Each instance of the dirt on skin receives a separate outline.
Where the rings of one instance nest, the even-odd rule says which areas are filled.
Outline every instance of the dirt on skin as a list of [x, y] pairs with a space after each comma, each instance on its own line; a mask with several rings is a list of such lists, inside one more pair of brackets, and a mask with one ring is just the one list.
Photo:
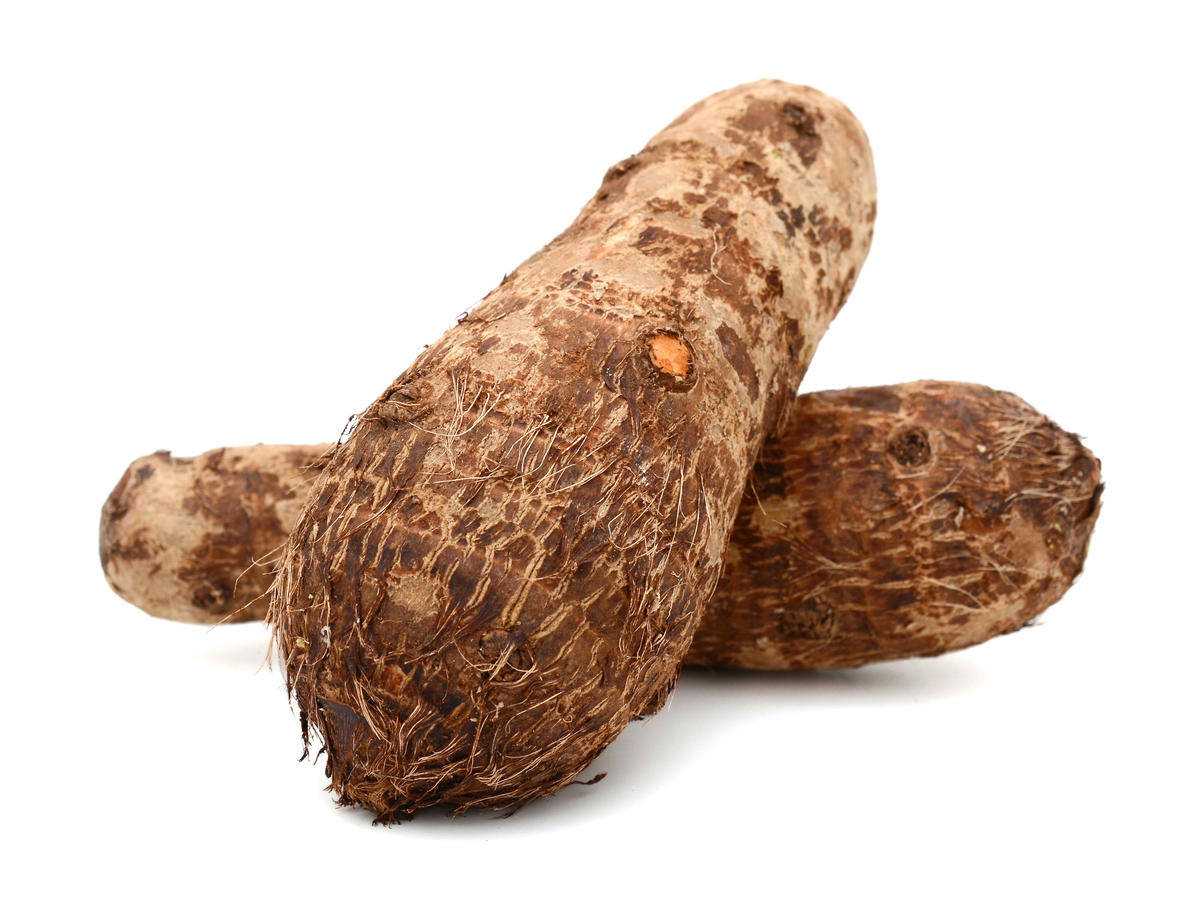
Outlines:
[[874, 220], [875, 188], [870, 150], [860, 125], [842, 104], [812, 89], [766, 80], [716, 94], [689, 109], [634, 157], [614, 167], [570, 228], [523, 264], [385, 390], [328, 460], [283, 551], [269, 616], [306, 735], [319, 731], [334, 788], [343, 802], [361, 804], [388, 822], [429, 806], [513, 808], [567, 785], [653, 700], [669, 691], [717, 581], [734, 515], [764, 438], [783, 426], [817, 342], [844, 302], [865, 259]]

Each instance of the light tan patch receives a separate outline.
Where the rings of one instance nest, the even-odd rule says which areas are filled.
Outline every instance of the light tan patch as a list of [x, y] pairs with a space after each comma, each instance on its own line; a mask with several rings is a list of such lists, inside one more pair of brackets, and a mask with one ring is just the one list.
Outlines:
[[405, 574], [394, 580], [389, 587], [389, 601], [410, 612], [415, 618], [424, 618], [436, 616], [440, 609], [440, 590], [436, 583], [419, 574]]

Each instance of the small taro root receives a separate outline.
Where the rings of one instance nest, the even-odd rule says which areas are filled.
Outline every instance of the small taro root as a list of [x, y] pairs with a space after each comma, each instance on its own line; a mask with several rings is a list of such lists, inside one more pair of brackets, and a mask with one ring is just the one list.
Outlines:
[[327, 461], [283, 550], [269, 615], [306, 736], [319, 730], [333, 786], [343, 802], [362, 804], [386, 822], [438, 804], [454, 809], [515, 807], [567, 785], [653, 700], [669, 692], [717, 579], [738, 504], [765, 436], [784, 422], [818, 340], [845, 300], [866, 257], [876, 206], [870, 150], [860, 124], [841, 103], [809, 88], [766, 80], [713, 95], [688, 109], [635, 156], [615, 166], [570, 227], [517, 269], [383, 392]]
[[266, 594], [273, 578], [272, 558], [295, 521], [324, 446], [256, 446], [217, 449], [193, 458], [174, 458], [164, 450], [132, 462], [101, 510], [100, 555], [106, 579], [117, 594], [152, 615], [198, 623], [236, 622], [263, 618], [267, 608]]
[[[721, 580], [686, 658], [685, 664], [764, 669], [827, 669], [956, 650], [1018, 628], [1060, 598], [1080, 571], [1099, 508], [1100, 462], [1077, 440], [1015, 396], [977, 385], [931, 381], [885, 387], [831, 391], [801, 396], [787, 430], [766, 442], [736, 519]], [[216, 451], [193, 460], [171, 460], [169, 480], [152, 478], [165, 461], [163, 453], [135, 461], [106, 506], [101, 544], [140, 547], [141, 567], [109, 570], [110, 582], [130, 601], [163, 618], [217, 623], [232, 609], [242, 609], [239, 618], [262, 618], [266, 600], [251, 592], [267, 577], [256, 563], [282, 544], [300, 511], [298, 498], [331, 447], [260, 446]], [[239, 497], [239, 503], [196, 505], [195, 496]], [[236, 582], [247, 605], [219, 593]], [[107, 510], [119, 503], [138, 513], [114, 517]], [[194, 602], [195, 584], [204, 584], [201, 607]], [[140, 495], [154, 490], [152, 508]], [[221, 520], [222, 509], [236, 521]]]

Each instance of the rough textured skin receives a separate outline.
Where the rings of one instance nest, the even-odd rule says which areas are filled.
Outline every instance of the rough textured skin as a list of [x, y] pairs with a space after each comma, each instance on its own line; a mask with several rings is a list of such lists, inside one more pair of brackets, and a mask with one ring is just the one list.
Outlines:
[[304, 727], [320, 730], [334, 787], [344, 802], [361, 804], [388, 821], [427, 806], [512, 808], [567, 785], [650, 701], [670, 689], [717, 579], [734, 515], [765, 435], [782, 424], [820, 336], [847, 297], [869, 246], [875, 207], [874, 176], [866, 136], [846, 107], [816, 91], [779, 82], [758, 82], [715, 95], [691, 107], [636, 156], [613, 167], [573, 225], [511, 274], [453, 329], [433, 345], [370, 406], [319, 477], [284, 550], [269, 613]]
[[133, 461], [109, 496], [100, 515], [100, 557], [107, 581], [116, 593], [153, 616], [209, 624], [263, 619], [274, 572], [273, 560], [296, 518], [325, 446], [259, 446], [216, 449], [193, 458], [174, 458], [165, 450]]
[[[1080, 571], [1099, 508], [1100, 463], [1079, 441], [1014, 396], [969, 383], [925, 382], [894, 386], [802, 395], [786, 432], [766, 442], [739, 511], [718, 586], [684, 664], [771, 669], [828, 669], [955, 650], [1017, 629], [1059, 599]], [[135, 461], [113, 496], [130, 508], [144, 509], [143, 491], [154, 491], [151, 515], [106, 516], [102, 542], [143, 547], [144, 566], [127, 572], [119, 593], [145, 610], [166, 618], [215, 624], [240, 605], [218, 595], [207, 610], [194, 605], [192, 592], [197, 572], [212, 592], [237, 582], [240, 575], [284, 542], [300, 509], [294, 491], [304, 489], [330, 447], [262, 446], [223, 451], [238, 468], [196, 466], [192, 460], [171, 461], [191, 477], [155, 480], [136, 474], [162, 454]], [[241, 504], [224, 507], [256, 530], [214, 519], [211, 503], [200, 512], [191, 498], [199, 493], [242, 496]], [[888, 527], [863, 533], [861, 508], [876, 509], [880, 497], [887, 499]], [[260, 597], [237, 618], [263, 618], [267, 604]], [[226, 552], [216, 555], [197, 549], [218, 541]], [[902, 500], [915, 494], [933, 500], [908, 506]], [[185, 567], [171, 563], [173, 555], [191, 560]], [[249, 475], [253, 466], [275, 477]], [[234, 484], [211, 485], [220, 476]]]
[[893, 386], [808, 394], [800, 398], [791, 430], [765, 445], [732, 534], [724, 575], [688, 654], [688, 664], [758, 669], [830, 668], [947, 652], [1017, 629], [1060, 598], [1080, 572], [1099, 508], [1101, 464], [1081, 443], [1014, 395], [971, 384], [920, 382]]

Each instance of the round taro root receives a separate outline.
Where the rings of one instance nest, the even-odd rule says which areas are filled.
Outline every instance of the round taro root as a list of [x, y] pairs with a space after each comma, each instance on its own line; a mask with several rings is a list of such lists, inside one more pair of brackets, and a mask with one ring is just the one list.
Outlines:
[[[740, 507], [720, 581], [685, 660], [685, 664], [766, 669], [826, 669], [953, 651], [1017, 629], [1059, 599], [1080, 572], [1099, 507], [1100, 464], [1079, 441], [1013, 395], [970, 384], [931, 381], [885, 387], [830, 391], [802, 396], [785, 432], [767, 441]], [[115, 489], [103, 514], [101, 540], [105, 569], [114, 590], [149, 613], [172, 619], [213, 623], [264, 617], [267, 599], [256, 592], [267, 579], [265, 562], [291, 531], [303, 496], [330, 446], [261, 446], [214, 451], [190, 461], [158, 454], [135, 461]], [[863, 529], [865, 508], [874, 527]]]
[[424, 806], [513, 808], [569, 784], [651, 700], [669, 692], [715, 584], [736, 510], [763, 439], [784, 420], [818, 340], [846, 298], [868, 251], [875, 206], [873, 167], [862, 127], [842, 104], [816, 91], [780, 82], [759, 82], [716, 94], [684, 112], [637, 155], [617, 165], [568, 229], [503, 280], [467, 317], [424, 352], [366, 411], [320, 473], [282, 554], [269, 615], [305, 732], [320, 731], [334, 788], [344, 802], [361, 804], [387, 820], [407, 817]]
[[116, 593], [150, 614], [174, 620], [211, 624], [262, 619], [266, 611], [266, 595], [274, 576], [273, 558], [298, 516], [313, 470], [326, 446], [259, 446], [216, 449], [193, 458], [174, 458], [165, 450], [133, 461], [111, 493], [101, 511], [100, 556], [106, 578]]

